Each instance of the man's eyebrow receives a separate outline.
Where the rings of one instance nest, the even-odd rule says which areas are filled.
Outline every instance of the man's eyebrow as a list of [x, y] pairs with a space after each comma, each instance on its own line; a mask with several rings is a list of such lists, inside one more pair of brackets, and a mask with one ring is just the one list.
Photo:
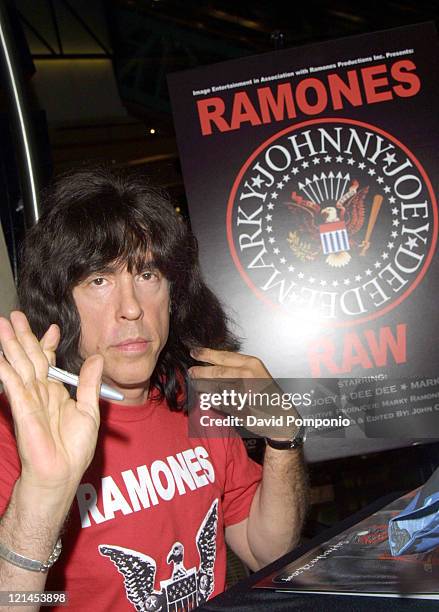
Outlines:
[[158, 269], [158, 266], [155, 260], [146, 260], [148, 261], [140, 262], [141, 264], [139, 267], [143, 269], [147, 268], [152, 269]]
[[[83, 275], [80, 282], [84, 281], [92, 276], [95, 276], [101, 274], [112, 274], [116, 272], [124, 266], [118, 263], [113, 262], [108, 264], [107, 264], [88, 271], [88, 272]], [[137, 273], [148, 270], [149, 271], [159, 271], [159, 267], [156, 261], [152, 259], [148, 260], [138, 262], [140, 265], [133, 264], [133, 270]]]
[[148, 260], [143, 262], [142, 261], [138, 262], [138, 265], [134, 264], [133, 267], [133, 271], [137, 273], [141, 273], [147, 271], [155, 272], [159, 272], [160, 271], [159, 267], [156, 262], [157, 261], [152, 260]]
[[115, 268], [110, 267], [106, 266], [90, 270], [86, 272], [79, 278], [78, 283], [80, 283], [84, 282], [93, 277], [96, 277], [100, 275], [110, 274], [115, 272]]
[[117, 270], [117, 266], [109, 264], [98, 267], [94, 268], [94, 269], [89, 271], [86, 276], [93, 276], [98, 274], [102, 274], [113, 273]]

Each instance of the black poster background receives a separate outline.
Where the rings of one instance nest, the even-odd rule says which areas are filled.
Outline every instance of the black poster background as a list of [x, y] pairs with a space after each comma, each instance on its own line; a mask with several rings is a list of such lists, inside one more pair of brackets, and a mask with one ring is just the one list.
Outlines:
[[[411, 437], [427, 438], [435, 435], [439, 399], [416, 403], [412, 393], [434, 395], [439, 387], [430, 380], [438, 374], [439, 319], [437, 315], [438, 259], [434, 253], [437, 233], [438, 139], [438, 43], [435, 25], [428, 23], [230, 61], [170, 75], [168, 79], [192, 227], [198, 239], [204, 276], [227, 308], [244, 340], [242, 352], [260, 356], [274, 377], [337, 377], [380, 376], [395, 385], [390, 395], [400, 399], [405, 411], [397, 427], [394, 407], [384, 409], [394, 416], [362, 434], [329, 435], [308, 445], [309, 459], [325, 459], [408, 444]], [[330, 265], [320, 246], [317, 226], [330, 219], [320, 211], [332, 205], [332, 214], [340, 215], [336, 195], [337, 172], [351, 206], [346, 221], [351, 260], [343, 266]], [[218, 97], [224, 102], [223, 127], [231, 125], [232, 105], [245, 92], [257, 114], [236, 122], [235, 129], [220, 130], [211, 122], [212, 133], [203, 136], [196, 102]], [[275, 119], [267, 110], [263, 123], [257, 88], [269, 88], [275, 99], [282, 85], [290, 83], [297, 116]], [[337, 294], [353, 289], [348, 311], [366, 311], [359, 315], [346, 315], [337, 307], [311, 307], [312, 290]], [[328, 84], [329, 75], [337, 75], [344, 81], [359, 79], [359, 97], [354, 104], [341, 95], [342, 108], [335, 108]], [[268, 167], [264, 154], [273, 144], [289, 150], [292, 162], [279, 173]], [[371, 235], [369, 250], [360, 257], [376, 194], [383, 198]], [[320, 210], [312, 214], [292, 201], [292, 192], [317, 203]], [[341, 129], [341, 152], [326, 141], [319, 150], [320, 127], [334, 138]], [[263, 240], [263, 247], [251, 246], [240, 249], [239, 236], [261, 229], [254, 243]], [[364, 144], [368, 133], [372, 133], [364, 155], [355, 144], [347, 145], [351, 127]], [[421, 415], [415, 435], [411, 426], [414, 406], [428, 406], [427, 414]], [[310, 108], [320, 102], [312, 85], [326, 90], [327, 104], [316, 112]], [[282, 169], [289, 159], [274, 148], [271, 163]], [[314, 152], [307, 146], [295, 150], [289, 137], [296, 137], [296, 144], [304, 142], [309, 129]], [[305, 94], [308, 107], [297, 100], [305, 79], [315, 79]], [[364, 214], [357, 236], [352, 230], [352, 218], [364, 206]], [[402, 248], [398, 261], [407, 269], [420, 263], [415, 272], [402, 272], [395, 264], [395, 253]], [[259, 251], [266, 268], [247, 268]], [[384, 280], [378, 276], [390, 261], [400, 280], [386, 272]], [[352, 203], [357, 179], [357, 193], [368, 186], [362, 202]], [[383, 335], [396, 349], [378, 350]], [[262, 195], [243, 199], [242, 194], [251, 192], [245, 181]], [[375, 82], [366, 98], [365, 73]], [[410, 388], [412, 377], [422, 377], [422, 387]], [[296, 252], [287, 241], [295, 231]], [[277, 281], [284, 279], [282, 305]], [[384, 295], [373, 285], [363, 285], [376, 278]], [[426, 208], [401, 208], [426, 201]], [[329, 172], [335, 175], [331, 200]], [[307, 178], [314, 192], [302, 190]], [[387, 152], [378, 153], [373, 163], [373, 153], [392, 145]], [[281, 75], [263, 83], [261, 77]], [[257, 163], [268, 172], [253, 170]], [[272, 283], [268, 280], [274, 271], [279, 270]], [[230, 242], [226, 234], [229, 214]], [[390, 173], [401, 165], [401, 170], [391, 177]], [[408, 197], [419, 187], [419, 196]], [[250, 80], [250, 85], [234, 86]], [[236, 267], [239, 259], [243, 274]], [[373, 305], [386, 297], [381, 306]], [[249, 113], [249, 105], [240, 110]], [[278, 244], [281, 252], [273, 254]]]

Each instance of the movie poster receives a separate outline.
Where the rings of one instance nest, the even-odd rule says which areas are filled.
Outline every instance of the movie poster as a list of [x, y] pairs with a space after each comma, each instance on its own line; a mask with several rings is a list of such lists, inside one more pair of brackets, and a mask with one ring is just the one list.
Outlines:
[[[309, 459], [316, 460], [409, 444], [411, 439], [435, 436], [439, 406], [439, 319], [437, 315], [438, 267], [436, 252], [438, 217], [436, 197], [438, 182], [438, 41], [434, 24], [428, 23], [244, 58], [169, 75], [169, 86], [192, 227], [199, 241], [202, 266], [207, 281], [226, 306], [243, 341], [243, 352], [260, 357], [275, 378], [338, 379], [337, 392], [317, 395], [311, 410], [313, 415], [347, 414], [352, 424], [341, 433], [328, 431], [307, 444]], [[374, 388], [364, 386], [366, 376]]]
[[388, 521], [406, 507], [417, 491], [413, 491], [397, 500], [345, 531], [306, 553], [281, 570], [265, 578], [254, 586], [261, 588], [320, 594], [334, 593], [338, 594], [373, 595], [383, 597], [410, 597], [432, 599], [438, 599], [439, 551], [435, 548], [428, 552], [395, 556], [391, 556], [388, 538]]

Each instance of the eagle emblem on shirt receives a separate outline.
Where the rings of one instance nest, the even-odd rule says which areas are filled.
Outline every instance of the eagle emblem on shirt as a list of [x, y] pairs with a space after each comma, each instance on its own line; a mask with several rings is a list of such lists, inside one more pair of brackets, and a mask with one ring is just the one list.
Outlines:
[[184, 545], [178, 541], [174, 542], [167, 556], [167, 563], [173, 566], [170, 579], [160, 581], [160, 591], [154, 588], [157, 567], [155, 559], [141, 552], [114, 545], [104, 544], [99, 545], [98, 549], [101, 555], [109, 558], [123, 577], [127, 597], [137, 612], [168, 612], [172, 610], [190, 611], [207, 600], [214, 590], [214, 566], [216, 555], [216, 540], [218, 517], [218, 502], [217, 498], [212, 504], [199, 528], [195, 539], [200, 559], [199, 567], [185, 568]]

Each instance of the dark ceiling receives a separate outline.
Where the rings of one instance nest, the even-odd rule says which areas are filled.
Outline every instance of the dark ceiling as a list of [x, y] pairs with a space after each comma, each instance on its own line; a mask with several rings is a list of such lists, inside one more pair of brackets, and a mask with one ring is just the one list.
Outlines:
[[154, 110], [156, 123], [162, 113], [162, 134], [170, 111], [166, 81], [167, 73], [196, 67], [238, 57], [340, 37], [375, 31], [439, 18], [439, 1], [424, 2], [383, 0], [379, 2], [374, 0], [356, 2], [311, 0], [300, 2], [279, 2], [266, 0], [233, 2], [218, 0], [199, 2], [192, 0], [110, 0], [105, 4], [114, 52], [114, 63], [122, 99], [138, 118], [149, 118]]
[[293, 46], [304, 43], [377, 30], [437, 18], [439, 14], [439, 2], [375, 0], [351, 2], [341, 0], [337, 1], [307, 0], [303, 2], [280, 2], [264, 0], [254, 1], [227, 2], [222, 0], [199, 2], [192, 0], [115, 0], [110, 4], [148, 15], [212, 37], [256, 53], [272, 49], [279, 39], [276, 33], [281, 33], [283, 46]]
[[361, 0], [355, 3], [344, 0], [305, 0], [301, 2], [278, 2], [274, 0], [243, 0], [239, 2], [220, 0], [197, 1], [193, 0], [107, 0], [105, 6], [113, 52], [113, 63], [121, 97], [129, 112], [147, 126], [155, 126], [154, 152], [160, 143], [169, 149], [169, 155], [154, 163], [149, 157], [148, 172], [158, 172], [154, 179], [168, 188], [185, 211], [185, 201], [175, 144], [173, 126], [165, 74], [239, 57], [336, 38], [396, 27], [439, 18], [439, 1], [422, 2], [411, 0]]
[[[168, 73], [273, 50], [406, 25], [439, 18], [439, 1], [391, 0], [350, 2], [346, 0], [306, 0], [299, 2], [268, 0], [243, 0], [237, 2], [219, 0], [7, 0], [17, 7], [24, 31], [46, 47], [43, 57], [54, 60], [74, 57], [59, 32], [72, 38], [79, 26], [96, 44], [94, 53], [85, 53], [80, 56], [112, 59], [121, 100], [134, 120], [130, 124], [84, 125], [79, 121], [73, 125], [51, 127], [50, 139], [54, 173], [60, 172], [83, 161], [110, 161], [117, 164], [145, 168], [155, 182], [167, 188], [185, 211], [186, 206], [166, 80]], [[47, 31], [54, 29], [59, 40], [49, 38], [54, 49], [45, 42], [49, 37], [46, 31], [37, 27], [40, 22], [37, 18], [45, 6], [47, 15], [64, 19], [60, 32], [56, 21], [46, 24]], [[104, 43], [93, 19], [93, 12], [108, 28]], [[92, 10], [88, 15], [85, 7], [89, 5]], [[107, 46], [107, 33], [112, 47]]]

